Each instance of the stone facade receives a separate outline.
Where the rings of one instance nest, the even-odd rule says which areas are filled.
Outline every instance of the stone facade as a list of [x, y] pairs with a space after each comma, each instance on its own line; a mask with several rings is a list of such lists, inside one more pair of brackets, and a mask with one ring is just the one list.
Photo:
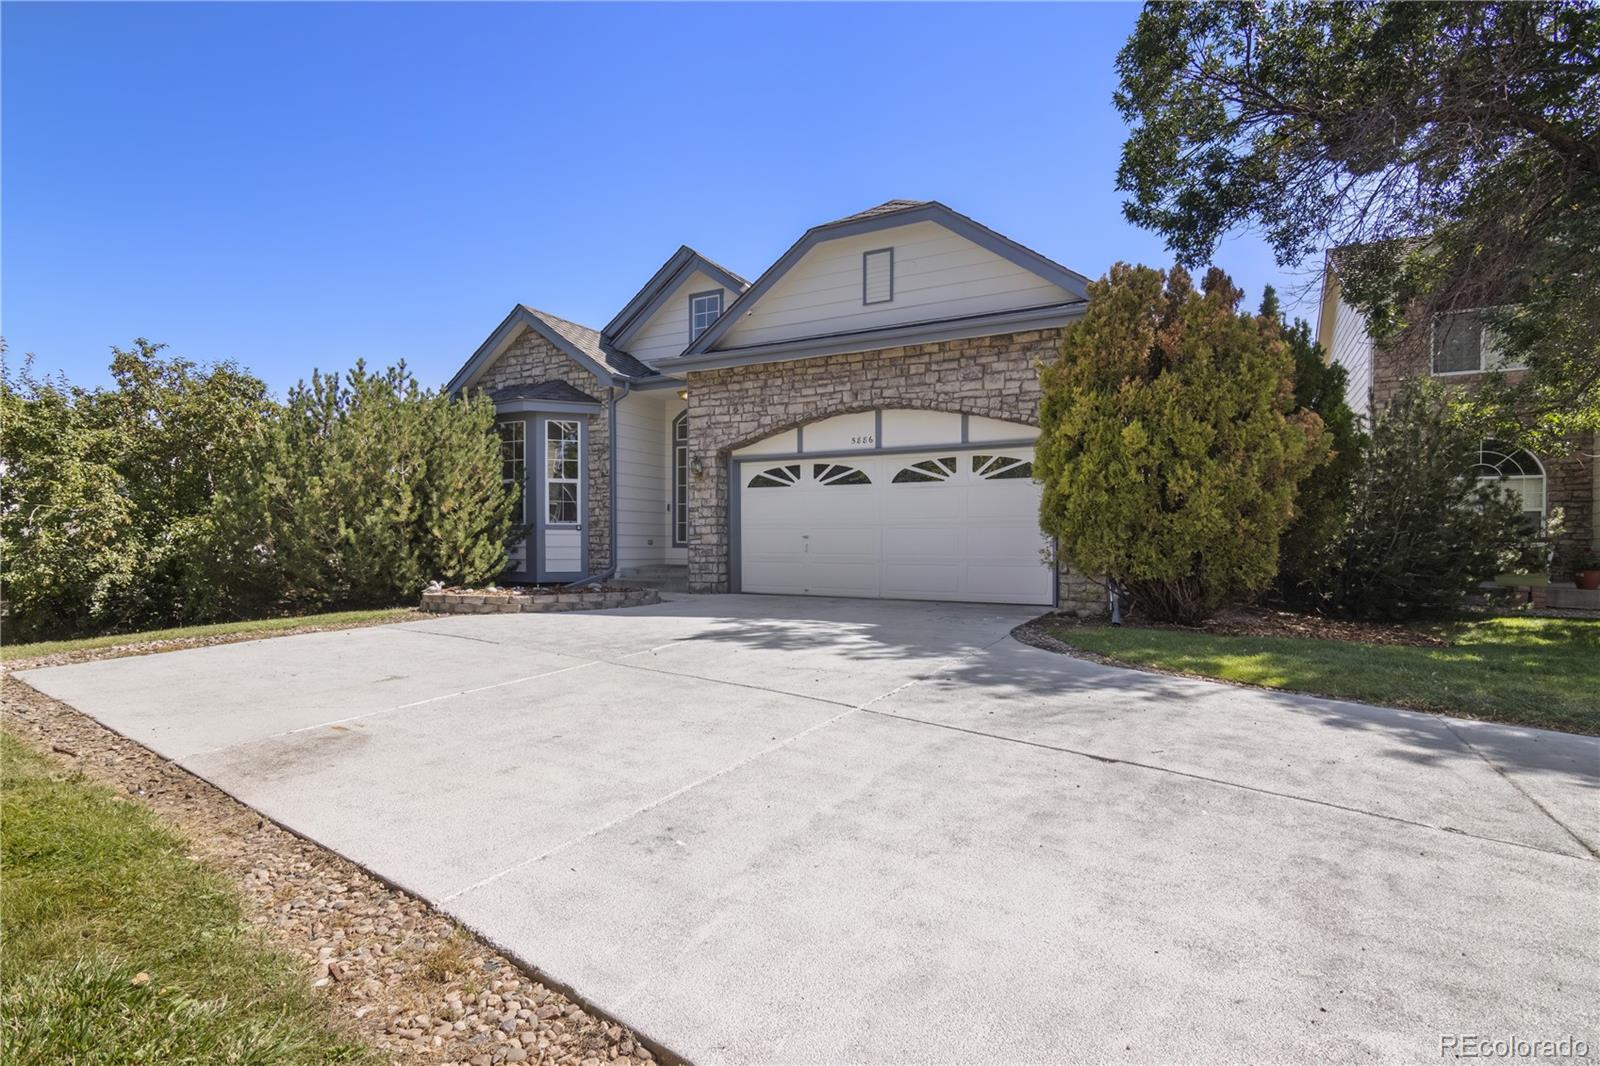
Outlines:
[[[688, 375], [689, 444], [691, 463], [698, 459], [703, 471], [689, 486], [689, 582], [694, 591], [723, 592], [730, 586], [728, 458], [734, 449], [804, 423], [835, 415], [879, 408], [906, 408], [947, 411], [1037, 425], [1040, 391], [1037, 364], [1056, 358], [1061, 330], [1047, 329], [794, 361], [693, 372]], [[1103, 613], [1106, 593], [1099, 583], [1065, 571], [1060, 580], [1062, 609], [1080, 613]]]
[[[1561, 507], [1565, 520], [1561, 541], [1600, 546], [1600, 528], [1596, 524], [1596, 498], [1600, 493], [1600, 472], [1596, 468], [1597, 439], [1591, 433], [1576, 437], [1561, 454], [1535, 453], [1545, 471], [1547, 512]], [[1371, 412], [1382, 412], [1407, 382], [1432, 376], [1432, 332], [1427, 326], [1419, 325], [1402, 332], [1389, 345], [1375, 345], [1372, 354]], [[1499, 374], [1462, 374], [1438, 379], [1457, 387], [1470, 389]], [[1513, 381], [1520, 372], [1508, 371]]]
[[[483, 374], [475, 387], [488, 391], [510, 386], [531, 386], [554, 380], [561, 381], [601, 401], [601, 412], [586, 417], [588, 497], [585, 517], [590, 570], [599, 571], [610, 564], [610, 451], [608, 405], [611, 401], [609, 388], [598, 381], [595, 375], [531, 329], [525, 331]], [[527, 458], [531, 475], [542, 457], [542, 447], [529, 436]]]

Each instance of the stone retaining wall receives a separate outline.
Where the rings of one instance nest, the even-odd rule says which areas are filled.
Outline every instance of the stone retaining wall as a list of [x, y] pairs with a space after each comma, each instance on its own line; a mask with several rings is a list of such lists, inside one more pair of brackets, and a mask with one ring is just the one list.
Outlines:
[[455, 591], [445, 590], [423, 592], [420, 608], [424, 613], [484, 614], [491, 613], [539, 613], [581, 610], [592, 610], [649, 605], [661, 602], [657, 590], [638, 588], [617, 588], [601, 590], [575, 590], [554, 592]]

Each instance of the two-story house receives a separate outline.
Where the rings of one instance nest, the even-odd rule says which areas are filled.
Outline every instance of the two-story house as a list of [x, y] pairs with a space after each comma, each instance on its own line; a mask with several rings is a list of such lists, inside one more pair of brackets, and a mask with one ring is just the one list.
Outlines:
[[[1347, 368], [1347, 400], [1363, 418], [1383, 410], [1405, 382], [1425, 377], [1468, 388], [1489, 376], [1522, 372], [1498, 344], [1494, 330], [1473, 310], [1454, 311], [1412, 324], [1387, 344], [1376, 344], [1362, 314], [1342, 297], [1335, 252], [1326, 256], [1316, 336], [1329, 358]], [[1583, 434], [1559, 454], [1539, 454], [1491, 439], [1480, 443], [1479, 474], [1520, 498], [1529, 519], [1543, 524], [1558, 507], [1565, 518], [1561, 540], [1600, 547], [1600, 526], [1596, 525], [1597, 502], [1600, 498], [1600, 462], [1596, 462], [1597, 442], [1594, 434]], [[1552, 605], [1571, 600], [1570, 606], [1600, 606], [1600, 598], [1576, 596], [1576, 590], [1552, 588]]]

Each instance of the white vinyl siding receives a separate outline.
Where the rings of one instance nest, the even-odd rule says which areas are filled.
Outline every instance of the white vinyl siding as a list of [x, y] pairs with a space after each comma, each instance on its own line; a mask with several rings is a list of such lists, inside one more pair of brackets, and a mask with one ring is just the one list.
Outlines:
[[[648, 363], [656, 359], [681, 354], [690, 342], [690, 318], [689, 295], [722, 289], [721, 284], [703, 272], [696, 271], [683, 281], [630, 339], [624, 347], [628, 353]], [[731, 303], [736, 294], [723, 290], [723, 307]]]
[[617, 411], [618, 513], [619, 566], [659, 564], [665, 560], [665, 546], [670, 544], [670, 533], [665, 516], [668, 497], [662, 455], [671, 415], [684, 406], [675, 396], [665, 401], [661, 392], [634, 393], [619, 403]]
[[1332, 343], [1325, 343], [1330, 361], [1344, 366], [1347, 372], [1345, 398], [1351, 409], [1361, 416], [1369, 416], [1372, 375], [1373, 342], [1368, 332], [1364, 316], [1341, 297], [1334, 312]]
[[[1074, 298], [1058, 286], [929, 220], [820, 243], [809, 251], [741, 317], [715, 345], [719, 349], [900, 324], [1061, 303]], [[893, 302], [863, 305], [863, 254], [888, 247], [894, 247]]]

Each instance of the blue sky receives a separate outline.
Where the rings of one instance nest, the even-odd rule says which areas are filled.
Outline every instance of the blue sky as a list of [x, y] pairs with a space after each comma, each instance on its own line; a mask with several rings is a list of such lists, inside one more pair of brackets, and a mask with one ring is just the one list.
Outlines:
[[[1113, 180], [1124, 129], [1111, 103], [1114, 57], [1138, 12], [1134, 5], [784, 5], [80, 4], [6, 3], [3, 8], [3, 245], [0, 323], [14, 359], [26, 352], [83, 384], [105, 381], [109, 347], [144, 335], [194, 359], [236, 359], [280, 391], [313, 369], [405, 360], [424, 383], [441, 384], [519, 300], [599, 328], [682, 242], [752, 279], [809, 226], [894, 197], [938, 199], [1073, 268], [1098, 277], [1115, 259], [1166, 263], [1162, 242], [1124, 222]], [[1294, 285], [1256, 239], [1239, 238], [1217, 256], [1255, 301], [1264, 282]]]

